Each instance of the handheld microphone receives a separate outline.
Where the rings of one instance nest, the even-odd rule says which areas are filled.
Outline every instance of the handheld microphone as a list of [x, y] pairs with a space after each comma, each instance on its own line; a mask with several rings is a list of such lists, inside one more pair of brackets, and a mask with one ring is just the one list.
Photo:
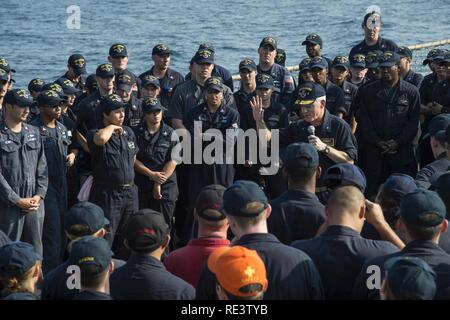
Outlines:
[[310, 135], [315, 135], [315, 127], [311, 125], [309, 126], [308, 126], [307, 130]]

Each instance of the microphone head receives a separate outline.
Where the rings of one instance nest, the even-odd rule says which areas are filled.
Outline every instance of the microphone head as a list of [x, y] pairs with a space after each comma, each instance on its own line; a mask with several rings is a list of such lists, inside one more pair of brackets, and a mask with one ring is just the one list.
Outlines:
[[315, 135], [315, 127], [311, 125], [309, 126], [308, 126], [307, 130], [309, 134], [314, 135]]

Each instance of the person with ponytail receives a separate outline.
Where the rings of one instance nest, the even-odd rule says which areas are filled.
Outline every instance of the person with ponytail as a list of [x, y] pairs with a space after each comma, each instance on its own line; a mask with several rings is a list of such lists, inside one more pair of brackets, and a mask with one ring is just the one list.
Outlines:
[[35, 250], [32, 245], [22, 242], [13, 242], [0, 247], [0, 282], [3, 289], [1, 293], [2, 300], [39, 300], [39, 298], [36, 294], [37, 283], [42, 280], [42, 258]]

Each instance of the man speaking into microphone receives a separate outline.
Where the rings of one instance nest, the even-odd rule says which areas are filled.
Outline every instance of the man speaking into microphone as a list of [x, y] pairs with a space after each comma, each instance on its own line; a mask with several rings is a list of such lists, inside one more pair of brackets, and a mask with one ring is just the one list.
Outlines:
[[[313, 82], [306, 82], [299, 87], [294, 102], [295, 106], [299, 108], [302, 119], [292, 123], [286, 128], [279, 129], [279, 143], [281, 148], [296, 142], [308, 142], [314, 146], [319, 153], [319, 162], [322, 172], [325, 172], [327, 168], [337, 163], [355, 163], [357, 156], [357, 142], [348, 124], [343, 120], [329, 113], [325, 106], [326, 104], [326, 93], [322, 86]], [[264, 122], [262, 104], [255, 98], [251, 104], [254, 117], [256, 121], [258, 130], [264, 130], [266, 141], [270, 141], [272, 135]], [[323, 183], [320, 178], [317, 184], [316, 192], [325, 191]]]

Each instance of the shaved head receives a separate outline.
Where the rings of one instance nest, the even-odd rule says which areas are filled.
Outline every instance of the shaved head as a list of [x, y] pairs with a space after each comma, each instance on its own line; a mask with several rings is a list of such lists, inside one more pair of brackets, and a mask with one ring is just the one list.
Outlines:
[[329, 199], [327, 204], [327, 208], [333, 212], [333, 214], [346, 213], [354, 213], [356, 217], [360, 211], [361, 207], [365, 205], [365, 198], [361, 191], [357, 187], [351, 186], [344, 186], [338, 188], [334, 190]]

